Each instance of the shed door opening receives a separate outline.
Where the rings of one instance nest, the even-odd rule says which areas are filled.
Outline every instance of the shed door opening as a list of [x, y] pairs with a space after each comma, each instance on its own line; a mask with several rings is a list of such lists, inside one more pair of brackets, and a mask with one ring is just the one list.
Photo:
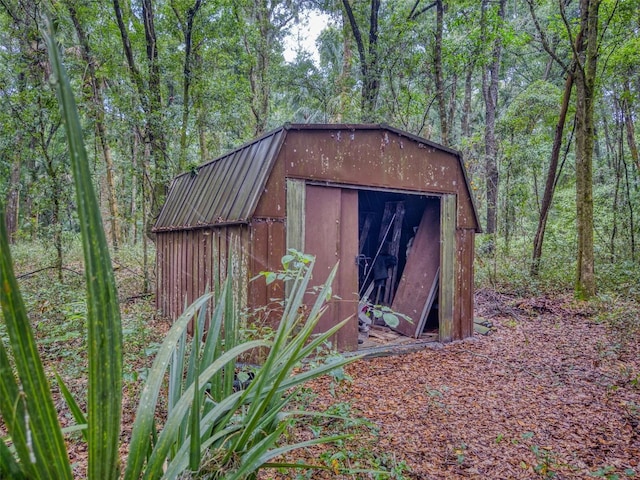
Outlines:
[[402, 321], [395, 330], [405, 335], [418, 338], [422, 335], [438, 333], [439, 321], [440, 240], [441, 234], [441, 197], [380, 191], [360, 190], [358, 194], [359, 236], [358, 275], [360, 300], [375, 305], [389, 306], [392, 310], [410, 317], [412, 322]]

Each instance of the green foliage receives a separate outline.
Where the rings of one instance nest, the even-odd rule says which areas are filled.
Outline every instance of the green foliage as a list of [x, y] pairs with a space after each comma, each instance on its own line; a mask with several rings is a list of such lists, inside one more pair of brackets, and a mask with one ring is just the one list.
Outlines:
[[[159, 351], [142, 394], [131, 443], [129, 460], [125, 478], [137, 478], [143, 467], [145, 476], [154, 478], [166, 467], [165, 475], [171, 478], [188, 469], [206, 478], [214, 472], [223, 472], [226, 478], [244, 478], [274, 458], [296, 448], [346, 438], [340, 434], [322, 437], [292, 445], [276, 445], [285, 429], [306, 413], [302, 411], [287, 413], [285, 407], [294, 398], [300, 385], [310, 379], [330, 372], [352, 362], [354, 358], [316, 364], [295, 373], [294, 369], [342, 326], [344, 321], [320, 336], [310, 337], [323, 309], [335, 271], [330, 276], [308, 317], [301, 317], [298, 312], [311, 275], [312, 264], [300, 264], [297, 269], [289, 271], [293, 285], [285, 305], [285, 311], [272, 341], [253, 340], [237, 344], [227, 332], [237, 332], [241, 320], [236, 307], [230, 282], [225, 283], [209, 320], [206, 339], [204, 335], [206, 303], [212, 295], [205, 295], [189, 313], [176, 322]], [[244, 389], [234, 390], [235, 367], [238, 356], [252, 349], [267, 346], [271, 348], [263, 365], [255, 369], [252, 379]], [[155, 403], [166, 366], [170, 364], [168, 417], [161, 430], [154, 433], [153, 416]], [[186, 327], [194, 316], [196, 320], [191, 347], [187, 348]], [[149, 438], [157, 438], [145, 465]]]
[[[299, 385], [310, 379], [332, 371], [358, 358], [343, 359], [294, 372], [294, 368], [339, 329], [347, 320], [316, 337], [310, 338], [330, 294], [330, 287], [336, 268], [330, 274], [307, 318], [302, 319], [298, 313], [311, 276], [311, 264], [307, 262], [291, 275], [292, 286], [279, 327], [272, 342], [259, 340], [237, 343], [235, 336], [239, 322], [230, 281], [224, 287], [211, 317], [207, 338], [203, 337], [206, 307], [211, 295], [203, 296], [187, 309], [174, 325], [159, 348], [141, 394], [132, 434], [124, 478], [159, 478], [168, 467], [171, 479], [186, 469], [197, 471], [205, 453], [223, 451], [221, 465], [229, 469], [227, 478], [247, 478], [271, 459], [292, 449], [346, 438], [340, 434], [273, 448], [291, 419], [284, 411]], [[59, 376], [57, 381], [80, 429], [86, 428], [85, 436], [89, 451], [88, 478], [119, 478], [119, 446], [123, 374], [122, 329], [114, 276], [90, 174], [74, 100], [60, 60], [58, 48], [48, 34], [48, 46], [67, 134], [76, 190], [85, 263], [86, 302], [68, 303], [62, 314], [70, 322], [87, 321], [88, 388], [87, 413], [83, 411]], [[0, 474], [13, 478], [71, 478], [71, 469], [50, 388], [15, 276], [2, 213], [0, 216], [0, 301], [9, 342], [9, 349], [0, 341], [0, 412], [9, 432], [16, 457], [5, 441], [0, 441]], [[267, 359], [246, 389], [232, 393], [235, 362], [239, 355], [259, 346], [271, 346]], [[161, 430], [155, 431], [155, 411], [168, 364], [172, 364], [169, 414]], [[190, 355], [185, 352], [186, 328], [193, 321], [195, 329]], [[221, 384], [212, 380], [218, 372], [223, 372]]]

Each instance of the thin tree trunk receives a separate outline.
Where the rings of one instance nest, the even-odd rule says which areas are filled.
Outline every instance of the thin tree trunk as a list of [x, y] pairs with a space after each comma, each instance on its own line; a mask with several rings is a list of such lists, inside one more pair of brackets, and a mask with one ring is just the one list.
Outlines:
[[193, 25], [195, 17], [199, 10], [202, 4], [202, 0], [195, 0], [195, 2], [187, 11], [186, 20], [183, 21], [179, 12], [173, 1], [171, 3], [172, 8], [181, 26], [184, 38], [185, 49], [183, 69], [183, 99], [182, 120], [180, 136], [180, 152], [179, 171], [185, 171], [187, 164], [187, 132], [190, 113], [190, 90], [192, 78], [192, 52], [193, 44], [192, 40], [193, 34]]
[[369, 27], [368, 44], [366, 49], [361, 32], [356, 20], [351, 6], [348, 0], [342, 0], [358, 50], [362, 80], [361, 101], [361, 120], [364, 122], [371, 122], [375, 121], [376, 115], [376, 107], [380, 86], [380, 75], [381, 77], [378, 54], [378, 17], [381, 4], [381, 0], [371, 0], [371, 6], [369, 20]]
[[[129, 210], [130, 217], [133, 221], [132, 224], [132, 232], [130, 237], [133, 244], [137, 244], [138, 238], [138, 227], [139, 214], [137, 205], [138, 189], [138, 185], [141, 185], [143, 189], [144, 176], [142, 175], [138, 160], [140, 137], [138, 130], [134, 128], [132, 135], [131, 158], [132, 175], [131, 190], [131, 200]], [[142, 215], [142, 220], [145, 221], [145, 213], [143, 210]]]
[[[166, 157], [166, 146], [165, 135], [163, 130], [160, 76], [157, 42], [154, 23], [154, 17], [151, 0], [142, 0], [142, 10], [146, 43], [146, 53], [149, 78], [148, 85], [145, 86], [142, 76], [136, 64], [119, 0], [113, 0], [114, 9], [128, 66], [131, 79], [136, 88], [141, 106], [145, 114], [145, 143], [150, 144], [150, 154], [153, 164], [152, 187], [149, 212], [152, 220], [144, 220], [145, 225], [150, 227], [158, 214], [166, 196], [167, 185], [171, 175]], [[146, 230], [148, 235], [152, 235], [150, 230]]]
[[5, 222], [10, 244], [15, 244], [17, 229], [18, 231], [20, 187], [21, 156], [19, 150], [12, 164], [7, 197], [6, 200], [6, 211]]
[[204, 163], [209, 160], [209, 156], [207, 139], [206, 116], [206, 109], [200, 106], [197, 121], [197, 127], [199, 142], [200, 158], [200, 162]]
[[473, 88], [473, 75], [475, 67], [475, 60], [473, 60], [469, 63], [465, 78], [465, 86], [461, 122], [461, 130], [463, 138], [469, 138], [471, 135], [470, 123]]
[[622, 159], [624, 166], [625, 180], [625, 184], [627, 204], [629, 211], [629, 224], [630, 238], [631, 258], [634, 263], [636, 259], [635, 229], [634, 208], [634, 203], [632, 200], [632, 194], [630, 184], [628, 166], [623, 155]]
[[[623, 136], [618, 136], [618, 149], [613, 162], [615, 177], [615, 184], [612, 208], [613, 223], [610, 238], [609, 252], [611, 265], [615, 263], [615, 242], [617, 234], [618, 220], [618, 209], [620, 189], [621, 179], [622, 175], [621, 171], [622, 159], [624, 155], [623, 142]], [[623, 124], [619, 124], [620, 128], [624, 128]]]
[[576, 298], [587, 299], [596, 294], [595, 270], [593, 208], [593, 155], [595, 135], [594, 111], [598, 48], [598, 13], [601, 0], [580, 0], [581, 22], [581, 29], [584, 33], [585, 42], [580, 42], [583, 48], [575, 49], [577, 65], [575, 82], [576, 86], [576, 199], [578, 244], [577, 249], [577, 267], [575, 287]]
[[[487, 204], [487, 224], [486, 233], [491, 234], [496, 233], [497, 225], [497, 210], [498, 188], [497, 143], [495, 135], [496, 115], [497, 111], [499, 71], [501, 62], [502, 46], [501, 35], [497, 32], [493, 44], [491, 61], [488, 67], [483, 69], [483, 95], [485, 102], [485, 173]], [[498, 15], [500, 23], [504, 18], [506, 0], [500, 0], [498, 8]], [[487, 25], [486, 10], [490, 1], [483, 0], [482, 5], [484, 19], [483, 24], [486, 38]]]
[[566, 78], [564, 91], [559, 115], [555, 130], [555, 134], [550, 159], [542, 201], [538, 225], [534, 239], [533, 250], [533, 255], [530, 272], [534, 276], [538, 275], [547, 220], [552, 202], [555, 189], [560, 152], [566, 119], [573, 86], [573, 76], [570, 72]]
[[121, 239], [119, 212], [119, 208], [115, 191], [115, 170], [106, 127], [104, 107], [104, 99], [102, 91], [102, 80], [98, 78], [95, 67], [95, 61], [85, 32], [79, 20], [75, 6], [71, 0], [65, 2], [80, 43], [83, 59], [87, 66], [87, 70], [91, 87], [91, 98], [93, 105], [92, 111], [94, 118], [96, 131], [104, 158], [106, 171], [106, 181], [102, 186], [108, 201], [109, 217], [109, 228], [111, 235], [112, 246], [117, 252]]
[[440, 141], [445, 146], [449, 146], [449, 138], [445, 92], [443, 75], [442, 54], [442, 46], [444, 23], [444, 6], [442, 0], [436, 0], [436, 24], [434, 48], [434, 66], [436, 93], [440, 123]]
[[635, 127], [629, 103], [629, 99], [631, 95], [629, 82], [628, 79], [624, 83], [622, 105], [626, 129], [627, 139], [627, 143], [634, 163], [637, 169], [639, 176], [640, 174], [640, 159], [637, 145], [635, 139]]
[[353, 37], [350, 35], [349, 20], [344, 9], [342, 13], [343, 50], [341, 70], [337, 82], [339, 90], [339, 95], [340, 107], [336, 113], [335, 121], [341, 124], [343, 112], [347, 112], [350, 111], [350, 106], [351, 101], [350, 97], [349, 80], [351, 76], [350, 70], [353, 59], [353, 53], [351, 48]]
[[[144, 155], [142, 164], [141, 181], [142, 206], [143, 218], [143, 222], [151, 222], [152, 218], [148, 211], [148, 197], [146, 185], [147, 184], [146, 175], [151, 156], [151, 146], [149, 143], [145, 143], [144, 148]], [[150, 230], [151, 225], [145, 224], [144, 228], [145, 232], [142, 236], [143, 250], [143, 293], [147, 293], [150, 288], [149, 261], [149, 255], [148, 248], [149, 236], [145, 233]]]

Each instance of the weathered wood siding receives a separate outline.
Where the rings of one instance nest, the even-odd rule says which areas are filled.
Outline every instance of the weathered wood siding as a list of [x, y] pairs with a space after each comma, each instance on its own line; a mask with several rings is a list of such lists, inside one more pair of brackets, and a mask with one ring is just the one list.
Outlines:
[[455, 314], [456, 322], [454, 332], [454, 339], [462, 339], [473, 335], [474, 299], [474, 263], [475, 231], [471, 229], [457, 229], [456, 234], [456, 265], [457, 269], [456, 278], [456, 293]]

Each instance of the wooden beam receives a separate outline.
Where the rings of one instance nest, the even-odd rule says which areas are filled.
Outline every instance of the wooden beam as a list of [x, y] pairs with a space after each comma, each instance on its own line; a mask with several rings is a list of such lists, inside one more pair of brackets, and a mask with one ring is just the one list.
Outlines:
[[456, 266], [455, 262], [456, 250], [456, 196], [452, 194], [441, 196], [441, 233], [440, 256], [439, 320], [439, 336], [441, 342], [448, 342], [453, 339], [454, 325], [454, 312], [456, 285]]

